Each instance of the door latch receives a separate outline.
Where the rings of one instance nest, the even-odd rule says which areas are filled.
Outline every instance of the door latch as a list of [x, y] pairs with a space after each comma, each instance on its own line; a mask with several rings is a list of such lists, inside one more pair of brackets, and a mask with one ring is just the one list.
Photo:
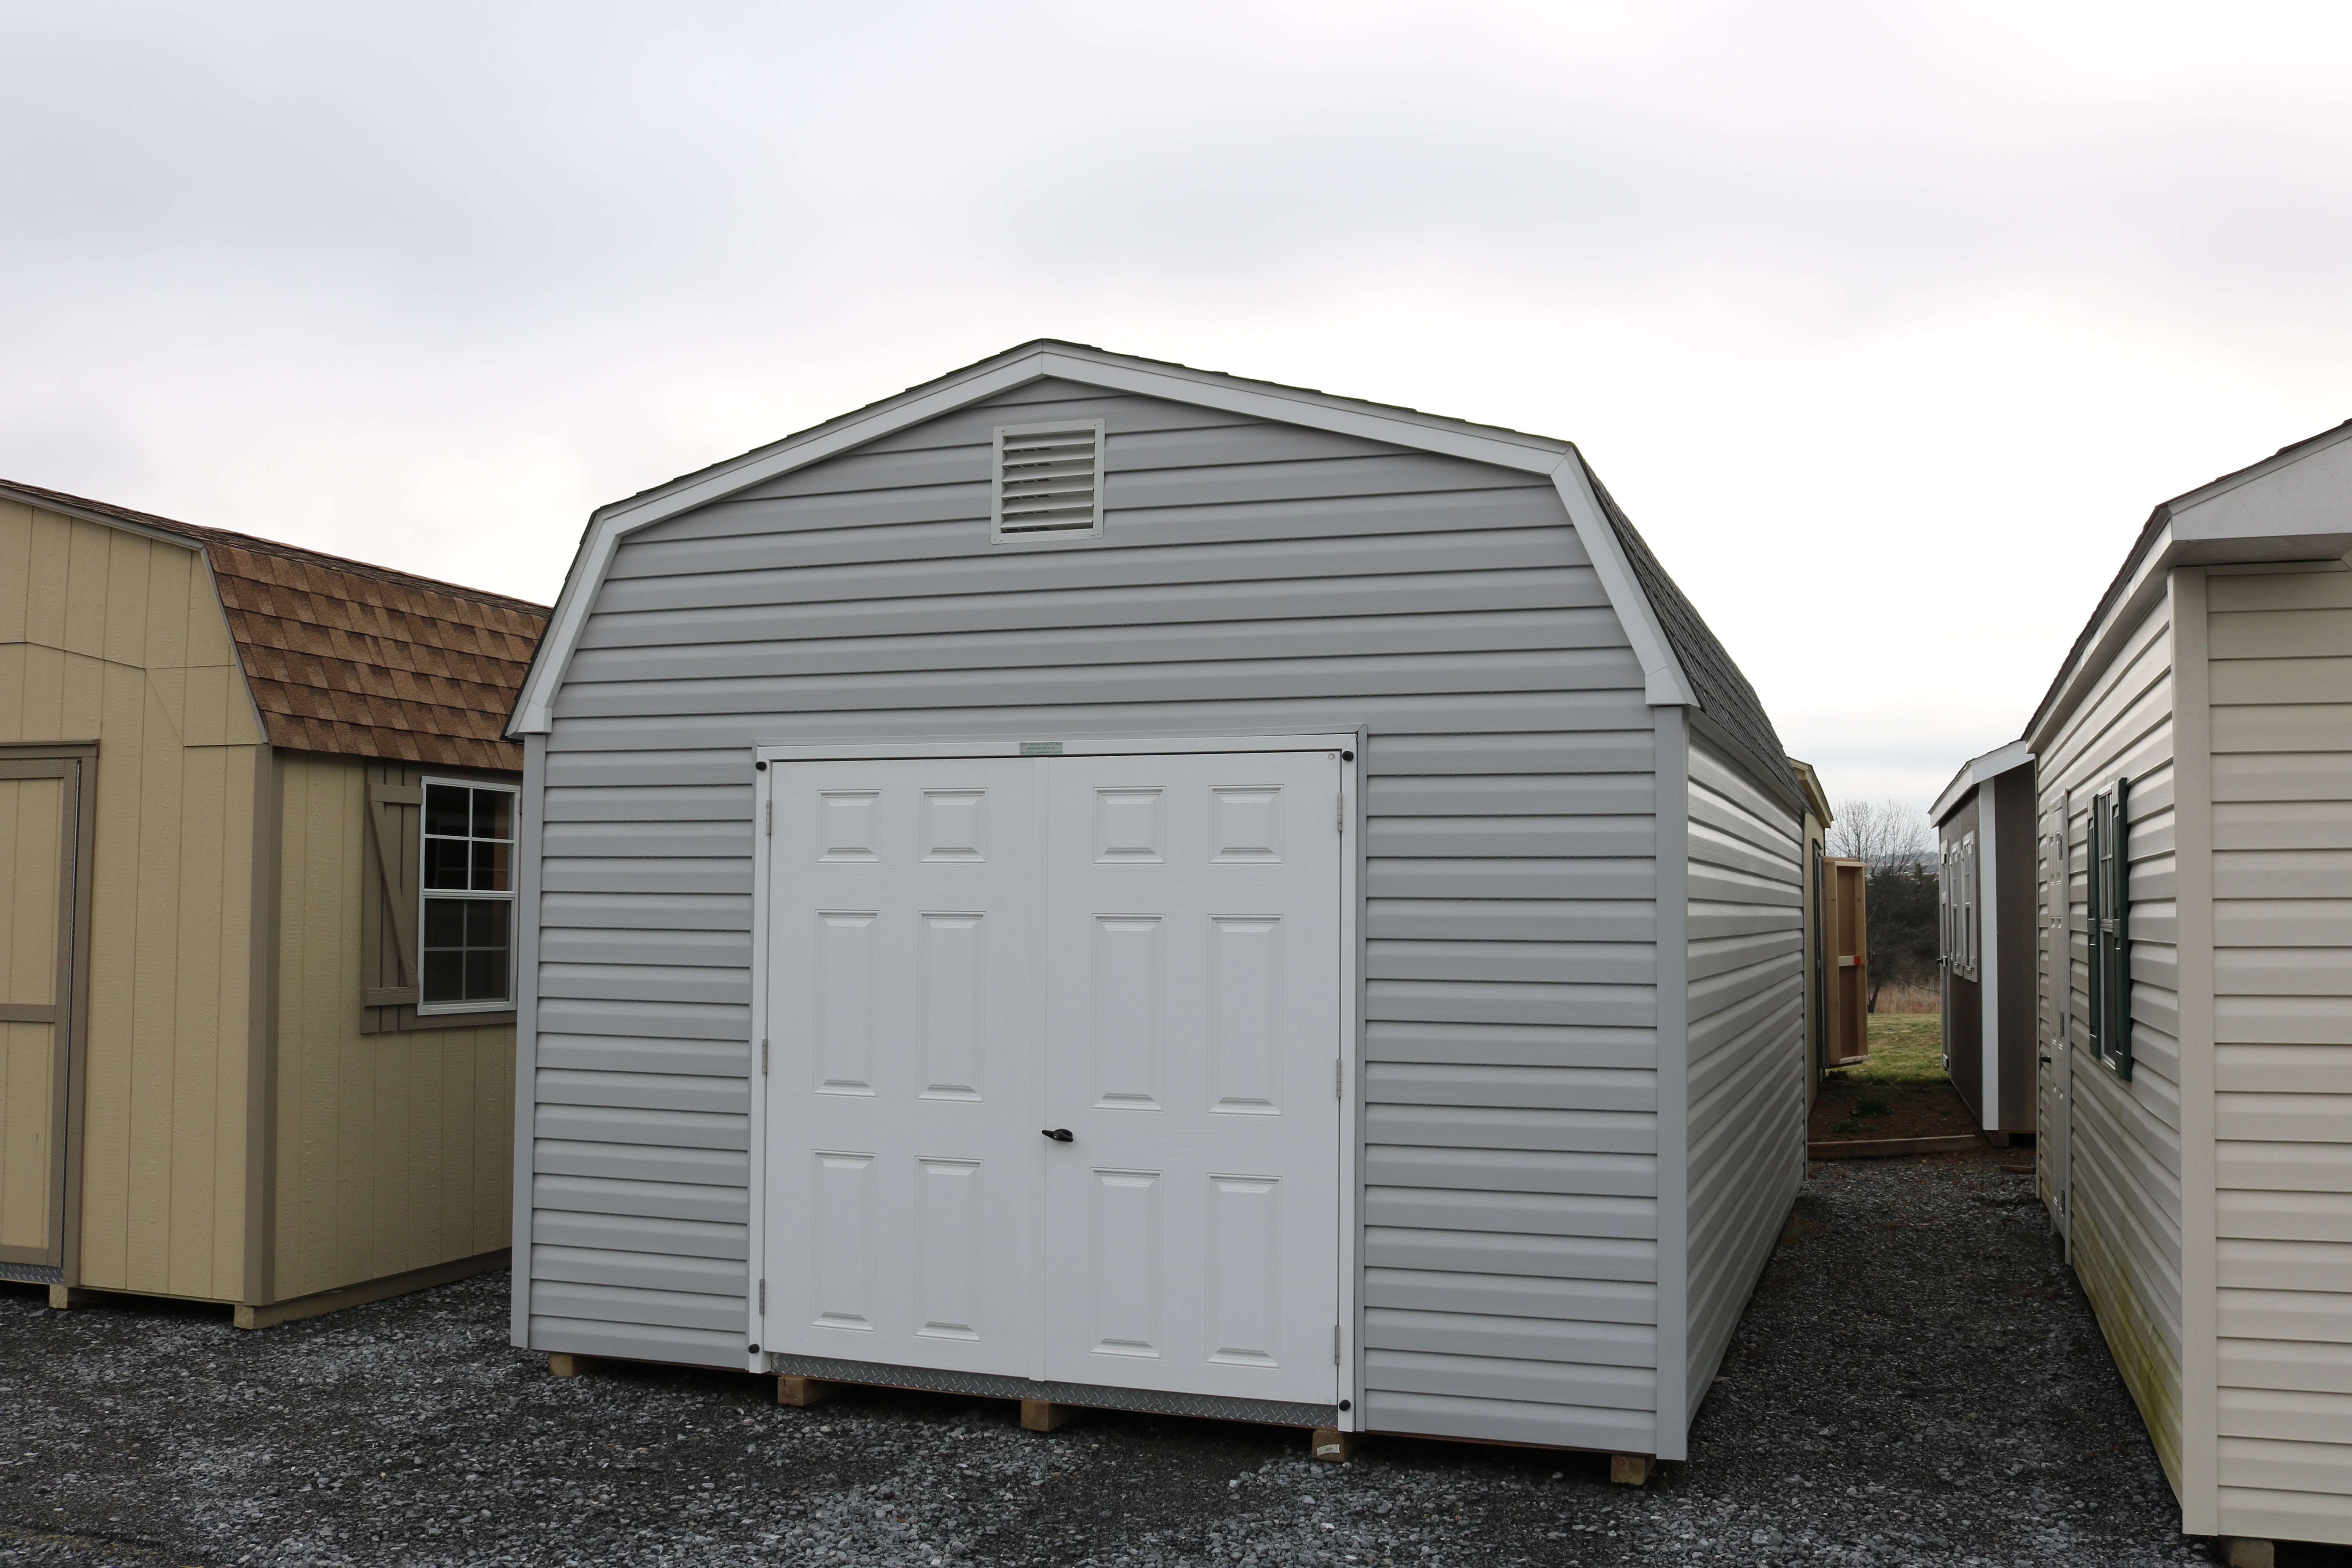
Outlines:
[[1074, 1134], [1069, 1129], [1041, 1129], [1042, 1135], [1055, 1142], [1067, 1143], [1074, 1142]]

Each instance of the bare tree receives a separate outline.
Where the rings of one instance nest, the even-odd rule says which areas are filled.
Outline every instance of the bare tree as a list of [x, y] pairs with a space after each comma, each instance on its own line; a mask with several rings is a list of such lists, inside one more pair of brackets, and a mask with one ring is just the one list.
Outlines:
[[1857, 799], [1841, 804], [1827, 836], [1831, 854], [1864, 862], [1869, 952], [1869, 1011], [1876, 1012], [1880, 992], [1886, 984], [1931, 985], [1939, 978], [1935, 961], [1937, 926], [1938, 888], [1930, 827], [1922, 811], [1892, 800], [1876, 803]]
[[1830, 853], [1840, 858], [1860, 859], [1872, 868], [1916, 866], [1928, 858], [1930, 837], [1926, 817], [1918, 808], [1891, 800], [1875, 803], [1852, 798], [1839, 805], [1827, 836]]

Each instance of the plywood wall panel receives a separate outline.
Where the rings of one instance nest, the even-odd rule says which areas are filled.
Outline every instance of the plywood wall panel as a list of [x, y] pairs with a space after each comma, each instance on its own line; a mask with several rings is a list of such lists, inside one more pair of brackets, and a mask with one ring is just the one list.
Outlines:
[[280, 970], [276, 1296], [295, 1297], [493, 1251], [507, 1245], [511, 1137], [512, 1025], [362, 1033], [362, 900], [372, 896], [363, 853], [370, 763], [362, 759], [288, 751], [280, 754], [283, 836], [279, 878]]
[[244, 1118], [250, 1042], [246, 1008], [254, 765], [259, 735], [249, 707], [229, 700], [238, 679], [221, 612], [194, 551], [100, 524], [15, 505], [0, 510], [0, 575], [22, 592], [1, 592], [0, 700], [0, 744], [97, 741], [91, 911], [93, 936], [82, 1143], [81, 1283], [212, 1299], [233, 1299], [240, 1288], [244, 1228]]

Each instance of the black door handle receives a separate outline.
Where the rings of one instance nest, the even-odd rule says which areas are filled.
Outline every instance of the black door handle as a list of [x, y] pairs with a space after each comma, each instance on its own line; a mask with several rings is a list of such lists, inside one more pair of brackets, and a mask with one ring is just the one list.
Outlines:
[[1064, 1128], [1041, 1130], [1043, 1136], [1059, 1142], [1074, 1142], [1074, 1135], [1070, 1130]]

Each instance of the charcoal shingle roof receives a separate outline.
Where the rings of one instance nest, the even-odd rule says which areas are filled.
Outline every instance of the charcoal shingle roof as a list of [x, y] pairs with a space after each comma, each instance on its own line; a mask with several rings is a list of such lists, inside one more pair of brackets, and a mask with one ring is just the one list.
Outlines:
[[1634, 577], [1657, 615], [1665, 636], [1690, 682], [1701, 710], [1733, 736], [1800, 800], [1804, 794], [1760, 700], [1731, 658], [1664, 568], [1627, 517], [1587, 465], [1596, 496], [1624, 549]]

